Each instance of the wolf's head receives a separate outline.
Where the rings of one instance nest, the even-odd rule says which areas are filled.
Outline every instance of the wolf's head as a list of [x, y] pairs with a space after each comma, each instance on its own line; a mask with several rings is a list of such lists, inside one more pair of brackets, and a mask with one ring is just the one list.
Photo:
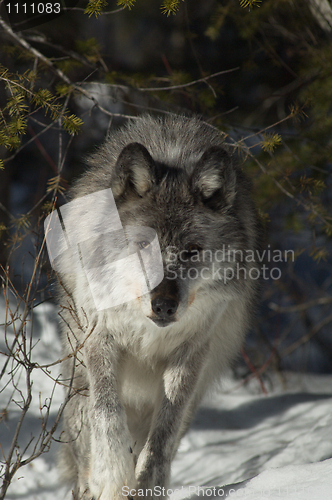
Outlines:
[[[208, 146], [197, 156], [186, 161], [162, 161], [161, 157], [154, 158], [152, 146], [150, 150], [138, 141], [125, 146], [119, 155], [111, 176], [111, 187], [123, 226], [152, 228], [158, 237], [162, 258], [164, 277], [158, 286], [138, 298], [141, 309], [147, 317], [160, 327], [166, 326], [181, 319], [190, 307], [193, 311], [197, 302], [213, 295], [212, 291], [219, 287], [218, 300], [234, 294], [239, 285], [229, 278], [240, 255], [233, 255], [230, 260], [230, 251], [243, 249], [253, 244], [251, 215], [253, 208], [248, 196], [248, 183], [230, 155], [222, 146]], [[138, 231], [136, 239], [130, 244], [142, 250], [148, 259], [152, 246], [148, 236]]]

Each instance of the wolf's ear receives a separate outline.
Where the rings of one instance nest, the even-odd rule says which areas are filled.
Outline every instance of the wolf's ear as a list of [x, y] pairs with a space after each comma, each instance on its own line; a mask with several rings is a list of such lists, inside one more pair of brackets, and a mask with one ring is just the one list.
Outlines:
[[130, 143], [123, 149], [118, 158], [112, 177], [112, 190], [115, 197], [117, 197], [123, 194], [125, 190], [130, 189], [140, 196], [142, 197], [152, 186], [155, 180], [154, 169], [155, 171], [155, 164], [147, 149], [141, 143]]
[[193, 192], [199, 194], [204, 204], [210, 208], [216, 210], [232, 205], [236, 195], [236, 171], [234, 167], [234, 163], [230, 155], [221, 147], [213, 146], [206, 151], [196, 165], [192, 174], [191, 180]]

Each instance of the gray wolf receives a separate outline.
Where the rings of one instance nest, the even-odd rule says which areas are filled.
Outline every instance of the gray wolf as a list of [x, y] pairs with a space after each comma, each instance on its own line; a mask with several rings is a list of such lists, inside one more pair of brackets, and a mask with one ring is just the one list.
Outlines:
[[[62, 373], [66, 384], [72, 387], [73, 394], [65, 409], [61, 465], [64, 475], [73, 485], [75, 499], [111, 500], [139, 496], [154, 498], [164, 494], [170, 480], [170, 468], [181, 438], [188, 428], [201, 398], [213, 383], [218, 381], [238, 353], [257, 301], [259, 270], [254, 259], [243, 259], [243, 252], [250, 250], [253, 256], [260, 244], [260, 230], [255, 208], [250, 196], [250, 183], [226, 147], [219, 133], [199, 119], [172, 115], [164, 118], [144, 116], [111, 134], [97, 152], [88, 159], [88, 168], [72, 189], [70, 196], [74, 206], [81, 200], [83, 209], [69, 211], [68, 222], [81, 236], [77, 255], [81, 260], [84, 250], [90, 263], [81, 272], [68, 268], [59, 273], [59, 300], [62, 307], [64, 364]], [[148, 252], [156, 234], [163, 273], [156, 286], [143, 291], [133, 272], [131, 287], [140, 289], [132, 299], [110, 306], [98, 307], [92, 295], [89, 269], [102, 266], [108, 253], [120, 255], [124, 248], [118, 241], [129, 239], [135, 251]], [[123, 231], [117, 231], [123, 235], [109, 238], [102, 226], [111, 212], [103, 193], [108, 189], [112, 191]], [[95, 291], [102, 299], [112, 291], [113, 284], [106, 272], [94, 276]], [[131, 272], [125, 265], [122, 269], [127, 279]], [[84, 203], [94, 194], [95, 204]], [[125, 228], [131, 228], [131, 238], [127, 238]]]

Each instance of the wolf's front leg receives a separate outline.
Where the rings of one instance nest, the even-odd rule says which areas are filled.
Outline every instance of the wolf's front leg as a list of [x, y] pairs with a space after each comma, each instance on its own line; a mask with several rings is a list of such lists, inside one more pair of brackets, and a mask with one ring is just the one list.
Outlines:
[[160, 403], [156, 409], [148, 438], [139, 456], [136, 468], [137, 488], [142, 489], [146, 499], [157, 498], [167, 496], [166, 491], [169, 483], [171, 462], [177, 450], [181, 434], [187, 425], [187, 421], [191, 419], [191, 403], [196, 394], [197, 384], [200, 378], [204, 364], [205, 356], [208, 346], [201, 346], [199, 350], [193, 352], [186, 346], [178, 353], [167, 367], [163, 375], [164, 383], [164, 391]]
[[134, 460], [132, 451], [133, 445], [127, 425], [125, 412], [120, 402], [117, 392], [117, 375], [118, 353], [116, 348], [113, 344], [112, 338], [95, 337], [85, 344], [85, 360], [87, 368], [89, 381], [89, 419], [91, 431], [90, 450], [90, 466], [88, 478], [88, 487], [92, 497], [96, 500], [123, 500], [122, 489], [125, 485], [133, 489], [136, 485]]

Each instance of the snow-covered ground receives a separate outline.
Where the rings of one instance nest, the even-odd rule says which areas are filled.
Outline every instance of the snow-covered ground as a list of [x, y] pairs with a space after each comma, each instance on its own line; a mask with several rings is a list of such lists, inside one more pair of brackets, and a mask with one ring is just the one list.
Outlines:
[[[224, 382], [222, 390], [207, 397], [190, 430], [184, 438], [172, 467], [172, 482], [169, 493], [176, 500], [192, 496], [207, 497], [264, 499], [273, 500], [332, 500], [332, 376], [324, 376], [283, 373], [271, 376], [265, 383], [268, 390], [267, 396], [262, 393], [258, 383], [254, 379], [246, 387], [231, 379]], [[18, 470], [7, 493], [6, 499], [43, 500], [69, 500], [72, 496], [59, 481], [55, 464], [58, 444], [53, 442], [49, 451]], [[33, 369], [32, 404], [24, 420], [18, 442], [22, 451], [33, 435], [35, 439], [26, 451], [25, 456], [29, 457], [42, 425], [42, 415], [46, 414], [46, 407], [55, 385], [53, 380], [59, 373], [59, 365], [55, 365], [47, 372], [40, 369]], [[57, 333], [55, 307], [47, 303], [35, 308], [33, 320], [33, 361], [44, 365], [60, 358], [60, 343]], [[0, 411], [6, 410], [0, 423], [0, 449], [7, 455], [21, 411], [18, 406], [20, 394], [9, 384], [5, 386], [4, 377], [1, 381]], [[63, 397], [62, 387], [56, 386], [53, 396], [47, 428], [51, 427]], [[25, 394], [25, 379], [19, 368], [13, 373], [19, 389]], [[2, 325], [0, 340], [0, 352], [6, 352], [6, 347]], [[0, 302], [0, 324], [5, 317], [4, 306]], [[15, 337], [11, 326], [7, 338], [9, 345]], [[0, 372], [7, 357], [0, 355]], [[7, 373], [13, 368], [8, 363]], [[12, 398], [17, 401], [7, 404]]]

